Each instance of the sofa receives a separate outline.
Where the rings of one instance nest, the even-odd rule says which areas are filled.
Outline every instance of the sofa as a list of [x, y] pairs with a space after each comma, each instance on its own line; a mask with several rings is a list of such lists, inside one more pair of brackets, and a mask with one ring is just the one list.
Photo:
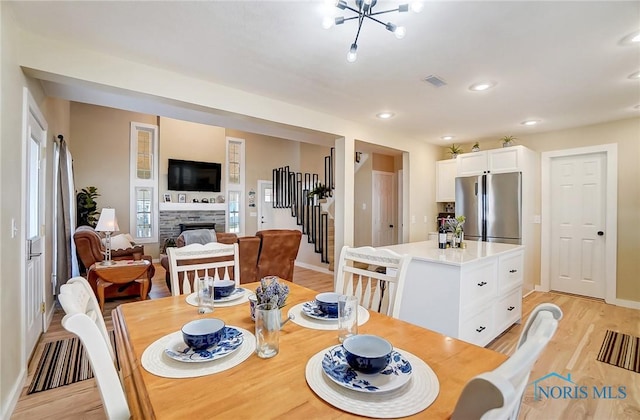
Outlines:
[[[92, 265], [103, 261], [106, 250], [102, 240], [103, 239], [91, 226], [79, 226], [74, 233], [73, 237], [80, 266], [80, 272], [88, 281], [97, 297], [97, 277], [94, 271], [88, 270]], [[144, 246], [140, 245], [131, 245], [128, 241], [123, 240], [128, 246], [122, 249], [114, 249], [113, 242], [111, 253], [112, 260], [136, 260], [145, 259], [152, 263], [152, 256], [144, 254]], [[141, 289], [141, 285], [134, 281], [123, 285], [113, 285], [105, 289], [105, 298], [119, 298], [140, 295]], [[152, 264], [149, 273], [152, 278], [155, 273], [155, 269]]]
[[[268, 275], [275, 275], [289, 281], [293, 281], [293, 270], [301, 239], [301, 232], [297, 230], [265, 230], [257, 232], [255, 236], [239, 237], [233, 233], [212, 232], [208, 237], [204, 232], [185, 231], [175, 240], [177, 248], [193, 243], [206, 243], [212, 238], [221, 243], [228, 244], [238, 243], [240, 266], [240, 284], [255, 282]], [[161, 258], [161, 264], [166, 271], [166, 279], [167, 287], [171, 290], [170, 274], [168, 256], [164, 255]], [[189, 260], [184, 263], [210, 262], [205, 260]]]

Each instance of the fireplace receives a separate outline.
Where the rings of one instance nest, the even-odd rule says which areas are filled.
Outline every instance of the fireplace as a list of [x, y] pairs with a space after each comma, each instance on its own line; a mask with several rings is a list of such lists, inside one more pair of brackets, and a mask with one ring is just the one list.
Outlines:
[[192, 222], [190, 223], [180, 223], [179, 225], [180, 229], [180, 233], [184, 232], [185, 230], [206, 229], [210, 229], [215, 230], [215, 227], [216, 223], [200, 222]]

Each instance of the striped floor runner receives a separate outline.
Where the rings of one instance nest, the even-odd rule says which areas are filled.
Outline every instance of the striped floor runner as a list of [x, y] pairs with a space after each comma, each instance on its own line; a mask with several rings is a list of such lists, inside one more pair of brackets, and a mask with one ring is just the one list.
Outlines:
[[[57, 341], [46, 343], [35, 373], [32, 381], [26, 394], [30, 394], [43, 391], [93, 378], [93, 372], [91, 368], [89, 360], [78, 337], [73, 337]], [[110, 336], [113, 348], [116, 349], [114, 332], [110, 330]]]
[[604, 341], [598, 355], [597, 360], [606, 363], [639, 373], [640, 373], [640, 337], [633, 336], [616, 332], [607, 329]]

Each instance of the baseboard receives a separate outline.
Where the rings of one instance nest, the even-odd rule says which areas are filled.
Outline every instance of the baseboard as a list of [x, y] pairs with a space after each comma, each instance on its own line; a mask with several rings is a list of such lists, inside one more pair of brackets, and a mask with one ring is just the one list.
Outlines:
[[550, 291], [544, 288], [540, 285], [535, 285], [534, 290], [534, 291], [539, 292], [548, 292]]
[[523, 300], [525, 298], [536, 291], [538, 290], [530, 290], [530, 291], [522, 296]]
[[334, 275], [334, 272], [331, 271], [326, 268], [313, 265], [301, 262], [296, 261], [294, 266], [296, 266], [307, 269], [327, 274]]
[[55, 300], [54, 302], [46, 316], [46, 320], [44, 328], [44, 332], [48, 331], [48, 330], [51, 325], [55, 311]]
[[2, 404], [3, 410], [0, 414], [0, 418], [5, 419], [9, 419], [16, 407], [22, 390], [26, 384], [27, 374], [28, 373], [26, 368], [23, 368], [20, 373], [18, 380], [15, 382], [13, 387], [8, 396], [6, 404]]
[[614, 305], [633, 309], [640, 309], [640, 302], [628, 300], [620, 299], [616, 299], [613, 303]]

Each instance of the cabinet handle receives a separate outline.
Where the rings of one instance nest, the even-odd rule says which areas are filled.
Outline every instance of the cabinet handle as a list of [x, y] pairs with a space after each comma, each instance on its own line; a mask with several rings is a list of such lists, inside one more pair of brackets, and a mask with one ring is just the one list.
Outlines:
[[481, 287], [487, 284], [486, 282], [482, 281], [479, 283], [476, 284]]
[[508, 271], [511, 273], [515, 273], [519, 270], [515, 269], [513, 269]]
[[481, 326], [475, 330], [480, 333], [481, 332], [487, 328], [483, 326]]
[[506, 309], [509, 311], [511, 311], [516, 308], [513, 306], [511, 306]]

